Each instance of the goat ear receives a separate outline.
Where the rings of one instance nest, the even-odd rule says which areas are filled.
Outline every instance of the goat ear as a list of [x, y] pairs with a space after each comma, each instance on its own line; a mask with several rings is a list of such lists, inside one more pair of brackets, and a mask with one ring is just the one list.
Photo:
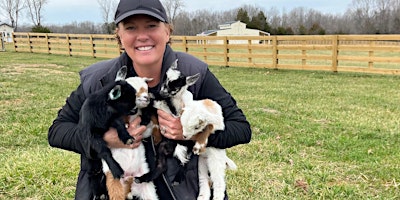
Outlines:
[[124, 80], [125, 80], [127, 73], [127, 66], [122, 66], [117, 73], [115, 81]]
[[187, 84], [188, 86], [192, 85], [199, 79], [200, 75], [198, 72], [197, 74], [196, 74], [192, 76], [188, 76], [186, 79]]
[[177, 66], [178, 59], [176, 59], [172, 64], [170, 68], [176, 70], [177, 70], [178, 67]]
[[111, 100], [115, 100], [119, 98], [120, 96], [121, 98], [121, 85], [116, 85], [109, 93], [109, 99]]
[[203, 119], [199, 119], [199, 120], [198, 124], [200, 128], [201, 127], [205, 126], [206, 121]]

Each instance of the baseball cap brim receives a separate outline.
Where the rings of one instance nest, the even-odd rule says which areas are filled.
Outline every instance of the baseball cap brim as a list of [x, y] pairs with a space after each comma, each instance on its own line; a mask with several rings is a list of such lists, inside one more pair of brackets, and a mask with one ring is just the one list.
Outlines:
[[129, 11], [123, 14], [117, 18], [115, 19], [115, 23], [117, 24], [126, 18], [131, 16], [141, 14], [148, 15], [154, 17], [163, 22], [165, 22], [165, 19], [160, 15], [152, 11], [147, 10], [143, 9], [137, 9], [139, 10], [135, 10]]

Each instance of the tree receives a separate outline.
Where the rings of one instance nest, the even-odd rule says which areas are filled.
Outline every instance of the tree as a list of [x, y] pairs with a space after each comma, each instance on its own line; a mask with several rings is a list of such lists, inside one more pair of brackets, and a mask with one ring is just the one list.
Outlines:
[[299, 31], [298, 35], [299, 34], [302, 35], [306, 35], [307, 33], [306, 27], [304, 25], [300, 25], [298, 29]]
[[48, 3], [48, 0], [26, 0], [26, 4], [28, 9], [28, 14], [30, 17], [34, 25], [35, 26], [40, 27], [43, 18], [42, 14], [43, 8], [44, 5]]
[[372, 34], [376, 33], [376, 30], [375, 25], [373, 22], [374, 17], [375, 13], [374, 8], [374, 0], [353, 0], [351, 5], [354, 19], [353, 23], [358, 30], [358, 33], [365, 33]]
[[325, 30], [319, 25], [321, 24], [315, 23], [314, 23], [309, 30], [309, 34], [312, 35], [325, 35]]
[[266, 20], [266, 18], [263, 11], [259, 11], [259, 13], [255, 16], [253, 16], [248, 26], [250, 28], [252, 28], [264, 31], [269, 31], [269, 26]]
[[236, 20], [239, 21], [240, 21], [246, 24], [249, 24], [250, 20], [248, 13], [245, 9], [241, 8], [240, 8], [237, 13], [237, 15]]
[[163, 3], [164, 6], [166, 10], [167, 16], [168, 14], [168, 19], [171, 24], [175, 26], [176, 18], [178, 16], [180, 9], [181, 11], [184, 7], [185, 6], [183, 1], [181, 0], [164, 0]]
[[20, 13], [21, 10], [24, 9], [24, 4], [23, 0], [0, 0], [0, 10], [5, 12], [1, 12], [1, 13], [5, 13], [4, 15], [10, 20], [11, 24], [11, 26], [15, 28], [16, 31], [18, 28], [18, 20]]
[[97, 0], [98, 4], [99, 4], [100, 8], [103, 18], [103, 23], [102, 27], [104, 31], [108, 34], [112, 34], [114, 31], [116, 26], [114, 22], [113, 21], [112, 15], [115, 11], [117, 7], [118, 3], [118, 1], [112, 0]]

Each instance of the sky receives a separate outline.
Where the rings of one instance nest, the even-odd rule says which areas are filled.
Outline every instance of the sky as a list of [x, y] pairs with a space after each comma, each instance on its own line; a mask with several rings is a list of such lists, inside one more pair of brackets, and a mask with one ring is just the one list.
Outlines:
[[[253, 5], [261, 8], [261, 10], [267, 11], [271, 8], [276, 8], [280, 11], [288, 12], [294, 8], [301, 7], [313, 9], [325, 13], [339, 14], [345, 12], [352, 0], [337, 0], [333, 1], [319, 0], [183, 0], [185, 5], [184, 9], [189, 12], [192, 11], [206, 9], [212, 11], [221, 11], [230, 10], [245, 5]], [[92, 21], [101, 23], [103, 21], [99, 5], [98, 5], [97, 0], [48, 0], [48, 4], [46, 4], [44, 8], [42, 24], [47, 25], [52, 24], [59, 25], [74, 22]], [[20, 18], [19, 24], [31, 23], [25, 15]], [[4, 22], [6, 18], [0, 15], [0, 21]]]

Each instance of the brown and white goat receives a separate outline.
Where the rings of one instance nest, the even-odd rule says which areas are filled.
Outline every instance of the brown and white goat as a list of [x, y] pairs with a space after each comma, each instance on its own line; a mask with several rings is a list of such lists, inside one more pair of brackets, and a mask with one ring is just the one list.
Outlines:
[[185, 138], [195, 140], [195, 145], [193, 148], [193, 152], [199, 156], [199, 185], [200, 189], [199, 193], [198, 200], [206, 200], [210, 199], [211, 193], [211, 189], [209, 183], [211, 180], [213, 191], [213, 200], [223, 200], [225, 196], [226, 183], [225, 182], [225, 169], [231, 169], [235, 170], [237, 166], [231, 159], [227, 157], [225, 149], [220, 149], [212, 147], [207, 147], [208, 137], [216, 131], [225, 129], [223, 114], [221, 106], [215, 101], [208, 99], [203, 100], [195, 100], [188, 104], [186, 104], [181, 115], [181, 121], [183, 129], [183, 134]]

